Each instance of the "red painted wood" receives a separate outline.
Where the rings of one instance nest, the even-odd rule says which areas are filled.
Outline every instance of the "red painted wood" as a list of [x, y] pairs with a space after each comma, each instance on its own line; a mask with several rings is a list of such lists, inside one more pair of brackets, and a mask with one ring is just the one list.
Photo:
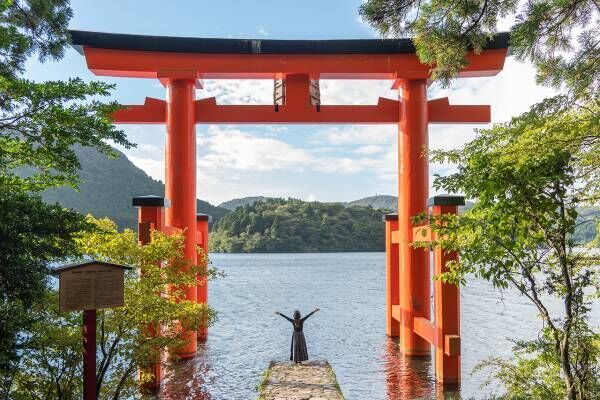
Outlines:
[[428, 252], [422, 249], [416, 249], [411, 246], [412, 238], [412, 230], [411, 217], [427, 210], [428, 186], [428, 160], [424, 153], [428, 146], [428, 128], [426, 80], [411, 80], [402, 82], [400, 91], [401, 97], [401, 118], [399, 125], [398, 171], [399, 175], [398, 202], [400, 281], [400, 303], [402, 311], [402, 321], [400, 333], [402, 351], [407, 355], [424, 355], [430, 353], [430, 344], [414, 332], [414, 317], [430, 318], [430, 280]]
[[399, 262], [399, 257], [398, 244], [393, 242], [392, 238], [393, 234], [398, 228], [398, 219], [393, 220], [385, 219], [386, 245], [386, 335], [393, 337], [399, 337], [400, 324], [399, 319], [394, 318], [394, 306], [399, 307], [400, 301]]
[[[200, 79], [275, 79], [282, 74], [308, 73], [315, 79], [427, 79], [430, 74], [430, 67], [421, 63], [415, 54], [209, 54], [124, 50], [105, 49], [84, 47], [83, 51], [87, 62], [88, 68], [97, 75], [122, 77], [157, 78], [181, 78], [180, 70], [188, 74], [193, 73]], [[508, 49], [489, 49], [478, 55], [471, 53], [467, 55], [467, 66], [459, 73], [459, 77], [474, 77], [493, 76], [502, 70]]]
[[[436, 330], [435, 359], [435, 365], [436, 379], [440, 382], [447, 384], [454, 384], [459, 383], [461, 378], [460, 340], [460, 291], [458, 286], [436, 280], [434, 284], [435, 292], [434, 306]], [[438, 275], [446, 271], [446, 263], [458, 259], [458, 254], [454, 252], [446, 252], [437, 246], [434, 252], [434, 274]], [[445, 214], [454, 214], [458, 213], [458, 207], [453, 205], [440, 206], [435, 204], [432, 209], [432, 215], [437, 216]]]
[[[197, 220], [197, 225], [196, 229], [199, 240], [199, 247], [203, 250], [206, 255], [209, 251], [208, 243], [209, 244], [209, 220]], [[208, 304], [208, 281], [206, 276], [199, 276], [197, 286], [197, 304]], [[208, 336], [208, 327], [201, 327], [197, 333], [197, 339], [200, 341], [205, 341]], [[198, 263], [205, 273], [208, 266], [206, 262], [202, 263]], [[200, 260], [199, 256], [198, 260]]]
[[[147, 206], [138, 208], [138, 239], [141, 245], [151, 243], [153, 231], [161, 231], [164, 227], [164, 207]], [[157, 391], [160, 387], [163, 376], [163, 372], [161, 364], [161, 353], [155, 355], [157, 359], [155, 364], [147, 370], [140, 370], [139, 374], [148, 374], [152, 376], [150, 380], [145, 382], [142, 388], [144, 392], [152, 393]], [[161, 327], [157, 324], [149, 324], [146, 328], [146, 334], [150, 337], [159, 335]], [[140, 271], [140, 279], [143, 279], [143, 271]], [[162, 294], [157, 293], [158, 297]]]
[[[191, 79], [177, 79], [168, 81], [167, 126], [167, 137], [165, 151], [165, 197], [170, 200], [171, 205], [165, 211], [165, 225], [181, 229], [185, 238], [184, 256], [189, 262], [189, 267], [196, 265], [196, 152], [195, 112], [194, 108], [195, 94], [195, 81]], [[176, 350], [177, 356], [182, 359], [194, 358], [197, 348], [197, 335], [195, 331], [187, 331], [183, 334], [188, 344]], [[197, 290], [196, 285], [182, 288], [185, 293], [186, 300], [196, 302], [197, 296]]]

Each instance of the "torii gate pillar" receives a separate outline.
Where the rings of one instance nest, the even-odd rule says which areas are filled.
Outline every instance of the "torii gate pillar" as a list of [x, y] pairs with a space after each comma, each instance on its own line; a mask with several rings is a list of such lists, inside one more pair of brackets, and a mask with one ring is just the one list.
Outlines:
[[425, 153], [428, 145], [428, 119], [427, 82], [424, 78], [416, 80], [403, 80], [399, 81], [400, 113], [398, 148], [399, 187], [398, 208], [400, 292], [400, 307], [401, 313], [400, 340], [402, 352], [407, 355], [428, 355], [430, 351], [430, 344], [414, 332], [414, 317], [430, 318], [430, 284], [429, 253], [421, 249], [416, 249], [411, 246], [412, 238], [412, 230], [411, 217], [427, 210], [428, 186], [428, 158]]
[[[168, 226], [182, 229], [185, 239], [185, 247], [184, 254], [191, 266], [196, 265], [197, 258], [196, 247], [196, 144], [195, 123], [195, 79], [168, 79], [167, 84], [168, 93], [166, 118], [167, 130], [165, 153], [165, 197], [171, 201], [171, 207], [166, 209], [165, 222]], [[188, 344], [178, 350], [177, 355], [183, 359], [194, 358], [197, 348], [197, 335], [195, 331], [188, 331], [184, 334]], [[197, 302], [197, 290], [195, 285], [183, 288], [187, 300]]]

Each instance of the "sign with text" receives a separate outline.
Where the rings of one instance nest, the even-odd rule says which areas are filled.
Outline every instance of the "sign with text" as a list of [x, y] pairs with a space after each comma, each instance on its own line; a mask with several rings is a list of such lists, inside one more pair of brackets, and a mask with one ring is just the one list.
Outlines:
[[60, 312], [91, 310], [105, 308], [120, 307], [124, 305], [124, 272], [128, 267], [113, 264], [98, 262], [90, 262], [86, 263], [69, 265], [55, 270], [59, 277], [59, 308]]

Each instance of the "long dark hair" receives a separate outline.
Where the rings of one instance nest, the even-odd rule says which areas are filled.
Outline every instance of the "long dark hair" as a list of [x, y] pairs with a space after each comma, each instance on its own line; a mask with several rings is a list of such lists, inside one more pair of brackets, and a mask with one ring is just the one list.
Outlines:
[[295, 320], [300, 320], [301, 318], [301, 314], [299, 310], [295, 310], [293, 316]]

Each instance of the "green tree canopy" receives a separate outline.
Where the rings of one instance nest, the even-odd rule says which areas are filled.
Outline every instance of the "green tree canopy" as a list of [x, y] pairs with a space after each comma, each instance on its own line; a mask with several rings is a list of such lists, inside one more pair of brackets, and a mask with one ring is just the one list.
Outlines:
[[457, 1], [435, 0], [420, 1], [410, 0], [367, 0], [360, 8], [360, 15], [384, 36], [412, 36], [421, 61], [433, 66], [433, 78], [438, 79], [447, 85], [466, 64], [465, 55], [470, 49], [479, 54], [488, 39], [496, 33], [498, 22], [503, 19], [514, 20], [510, 39], [511, 53], [521, 60], [530, 60], [536, 66], [538, 82], [557, 87], [566, 84], [575, 94], [596, 93], [600, 90], [600, 43], [598, 36], [600, 32], [600, 6], [596, 0], [530, 0], [526, 1], [510, 0], [475, 0]]
[[[217, 315], [211, 307], [186, 300], [184, 291], [171, 289], [167, 295], [167, 287], [174, 288], [197, 284], [197, 277], [201, 270], [200, 266], [190, 266], [183, 257], [184, 239], [182, 234], [168, 235], [158, 232], [153, 232], [153, 240], [147, 245], [139, 245], [136, 233], [128, 229], [119, 233], [115, 223], [107, 219], [98, 220], [88, 216], [88, 222], [97, 229], [80, 232], [75, 240], [78, 252], [88, 258], [130, 266], [134, 269], [125, 273], [125, 303], [123, 307], [98, 310], [98, 330], [97, 387], [99, 399], [135, 398], [139, 393], [139, 385], [150, 378], [150, 366], [159, 362], [166, 368], [173, 366], [159, 357], [162, 352], [175, 350], [186, 343], [182, 329], [197, 329], [202, 326], [211, 326]], [[35, 304], [32, 312], [38, 315], [30, 332], [31, 340], [11, 374], [10, 384], [5, 389], [6, 399], [81, 399], [82, 380], [81, 335], [81, 312], [58, 313], [58, 296], [54, 289], [46, 292], [44, 300]], [[211, 268], [207, 271], [210, 280], [219, 274]], [[161, 326], [151, 335], [147, 329], [150, 326]], [[138, 369], [143, 372], [141, 382], [137, 378]]]
[[210, 250], [218, 252], [290, 252], [383, 251], [385, 247], [384, 241], [385, 237], [383, 218], [385, 212], [368, 207], [355, 206], [347, 207], [341, 204], [329, 203], [309, 202], [293, 199], [269, 199], [238, 208], [220, 219], [216, 224], [210, 236]]
[[[452, 283], [464, 283], [469, 273], [488, 279], [500, 288], [514, 287], [535, 306], [543, 322], [543, 328], [538, 339], [516, 343], [514, 360], [492, 360], [497, 372], [509, 391], [507, 398], [543, 399], [548, 398], [591, 399], [600, 391], [600, 335], [589, 323], [590, 303], [600, 298], [600, 257], [577, 247], [572, 237], [577, 225], [586, 222], [578, 220], [578, 207], [599, 200], [598, 175], [600, 171], [600, 105], [594, 100], [575, 105], [565, 97], [556, 97], [534, 106], [531, 111], [504, 123], [479, 131], [476, 138], [460, 150], [432, 152], [433, 161], [456, 163], [459, 171], [447, 176], [436, 176], [434, 186], [445, 191], [465, 193], [468, 198], [477, 200], [466, 213], [456, 216], [443, 216], [432, 221], [432, 229], [438, 231], [439, 241], [434, 243], [448, 250], [458, 251], [461, 259], [446, 266], [448, 270], [439, 278]], [[553, 299], [563, 305], [559, 310], [550, 306]], [[429, 218], [421, 215], [420, 220]]]
[[[11, 322], [1, 324], [0, 359], [0, 378], [4, 377], [3, 372], [11, 370], [29, 337], [24, 331], [33, 321], [33, 315], [28, 312], [34, 301], [43, 299], [49, 263], [78, 254], [73, 242], [74, 234], [87, 226], [83, 216], [57, 206], [44, 204], [36, 194], [43, 189], [60, 183], [76, 186], [79, 163], [73, 149], [73, 145], [91, 146], [109, 153], [108, 140], [127, 147], [132, 145], [121, 131], [114, 129], [108, 114], [118, 106], [110, 102], [102, 103], [100, 99], [109, 95], [112, 86], [97, 82], [84, 82], [76, 77], [67, 81], [36, 82], [22, 78], [26, 61], [36, 55], [40, 61], [61, 59], [69, 41], [67, 26], [72, 14], [67, 0], [0, 0], [0, 257], [0, 314]], [[28, 175], [24, 176], [16, 171], [27, 167]]]

